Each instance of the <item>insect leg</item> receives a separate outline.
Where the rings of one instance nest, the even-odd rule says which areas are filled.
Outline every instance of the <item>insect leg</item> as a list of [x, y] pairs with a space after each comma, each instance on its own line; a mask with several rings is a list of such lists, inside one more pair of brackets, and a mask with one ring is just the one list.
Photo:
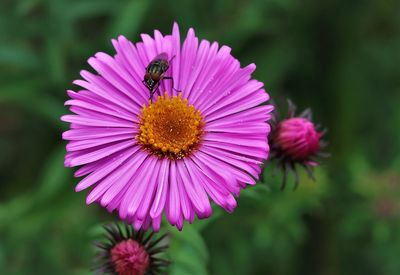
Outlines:
[[151, 101], [152, 103], [152, 99], [155, 92], [158, 91], [159, 96], [160, 95], [160, 91], [159, 93], [158, 88], [160, 83], [158, 82], [150, 92], [150, 96], [149, 98]]
[[154, 88], [154, 92], [157, 91], [158, 95], [161, 96], [160, 89], [159, 91], [160, 82], [158, 82], [155, 86]]
[[150, 99], [152, 103], [152, 99], [155, 91], [153, 90], [151, 90], [150, 92], [149, 101]]
[[156, 87], [158, 95], [161, 96], [161, 93], [159, 88], [160, 84], [159, 82], [158, 85]]
[[177, 93], [178, 91], [178, 90], [174, 88], [174, 81], [173, 77], [165, 77], [162, 79], [167, 80], [171, 80], [172, 82], [172, 89], [174, 89]]

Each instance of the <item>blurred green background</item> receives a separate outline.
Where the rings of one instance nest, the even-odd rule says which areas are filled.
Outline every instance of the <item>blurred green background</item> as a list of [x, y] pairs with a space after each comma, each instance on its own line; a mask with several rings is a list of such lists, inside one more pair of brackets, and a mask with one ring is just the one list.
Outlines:
[[256, 78], [262, 81], [278, 106], [285, 110], [285, 101], [288, 96], [301, 108], [312, 107], [315, 120], [328, 127], [329, 150], [333, 156], [316, 172], [317, 182], [308, 181], [303, 173], [300, 187], [293, 192], [291, 182], [286, 190], [280, 191], [280, 177], [272, 178], [270, 165], [266, 168], [258, 185], [243, 191], [236, 210], [232, 216], [216, 208], [213, 218], [184, 227], [183, 233], [167, 226], [173, 235], [169, 257], [174, 261], [169, 274], [383, 274], [400, 274], [400, 34], [400, 0], [316, 1], [277, 0], [239, 1], [217, 0], [190, 1], [66, 0], [0, 0], [0, 274], [89, 274], [94, 251], [90, 242], [102, 235], [101, 224], [116, 219], [97, 205], [85, 206], [85, 192], [73, 192], [77, 180], [72, 177], [72, 169], [63, 168], [64, 143], [60, 134], [68, 126], [58, 118], [68, 110], [62, 104], [67, 99], [65, 91], [83, 68], [89, 69], [86, 59], [98, 51], [114, 54], [110, 40], [121, 33], [133, 41], [138, 41], [140, 33], [159, 29], [164, 33], [170, 33], [174, 20], [180, 24], [182, 35], [192, 25], [200, 38], [219, 41], [232, 47], [233, 53], [244, 65], [253, 62], [257, 64]]

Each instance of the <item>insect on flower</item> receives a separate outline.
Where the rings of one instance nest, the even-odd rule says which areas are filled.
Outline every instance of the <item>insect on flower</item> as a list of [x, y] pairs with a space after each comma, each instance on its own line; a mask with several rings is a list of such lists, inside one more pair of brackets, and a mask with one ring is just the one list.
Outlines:
[[[174, 78], [165, 76], [165, 74], [169, 67], [170, 62], [171, 62], [174, 57], [173, 57], [168, 62], [168, 56], [166, 53], [162, 53], [158, 55], [149, 63], [149, 64], [146, 68], [146, 72], [144, 76], [144, 80], [141, 82], [149, 89], [150, 93], [149, 99], [152, 101], [153, 96], [160, 84], [160, 81], [164, 79], [168, 79], [172, 80], [172, 86], [174, 86], [173, 83], [173, 79]], [[161, 95], [159, 91], [158, 90], [158, 94]]]
[[[256, 183], [262, 170], [261, 166], [269, 154], [268, 137], [270, 130], [269, 122], [273, 106], [265, 104], [269, 99], [263, 83], [251, 78], [256, 66], [252, 64], [242, 67], [238, 59], [231, 55], [231, 48], [217, 43], [199, 39], [192, 28], [188, 31], [182, 44], [179, 27], [175, 22], [171, 34], [165, 35], [155, 29], [154, 38], [146, 34], [142, 34], [143, 41], [134, 43], [122, 36], [112, 40], [116, 54], [97, 53], [87, 61], [96, 72], [81, 71], [82, 78], [75, 81], [77, 91], [68, 91], [69, 99], [66, 103], [72, 113], [62, 116], [62, 120], [70, 123], [70, 129], [63, 133], [63, 138], [68, 141], [64, 165], [68, 167], [80, 167], [74, 175], [82, 178], [76, 187], [76, 191], [92, 188], [86, 199], [87, 204], [97, 202], [110, 212], [117, 211], [120, 219], [134, 226], [136, 231], [152, 227], [154, 231], [159, 231], [163, 218], [181, 230], [185, 222], [192, 223], [196, 217], [204, 220], [212, 215], [212, 201], [230, 213], [238, 206], [234, 196], [239, 196], [240, 190]], [[153, 102], [149, 101], [159, 86], [161, 95]], [[176, 86], [169, 82], [160, 80], [173, 78]], [[145, 72], [142, 65], [148, 65]]]

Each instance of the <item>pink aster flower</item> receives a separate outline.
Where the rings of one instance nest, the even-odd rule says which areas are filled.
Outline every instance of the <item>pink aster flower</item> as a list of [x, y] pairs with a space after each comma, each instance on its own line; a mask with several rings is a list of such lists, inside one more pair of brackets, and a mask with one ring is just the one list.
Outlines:
[[[82, 80], [73, 81], [81, 88], [77, 91], [67, 91], [70, 98], [66, 103], [74, 114], [62, 116], [62, 120], [70, 123], [70, 130], [63, 133], [63, 138], [68, 141], [65, 167], [81, 166], [74, 175], [83, 178], [76, 187], [76, 191], [92, 188], [87, 198], [87, 203], [97, 202], [110, 211], [117, 211], [121, 219], [133, 224], [136, 229], [152, 227], [158, 231], [163, 214], [171, 224], [181, 229], [185, 220], [192, 222], [195, 217], [206, 218], [212, 214], [210, 200], [232, 213], [236, 205], [235, 198], [247, 184], [255, 184], [261, 170], [260, 166], [268, 156], [269, 150], [267, 138], [270, 128], [267, 122], [273, 107], [265, 104], [269, 97], [260, 81], [250, 79], [255, 67], [253, 63], [241, 69], [239, 61], [231, 55], [229, 47], [198, 39], [190, 28], [181, 47], [178, 24], [174, 24], [172, 34], [164, 36], [156, 30], [153, 37], [142, 33], [142, 41], [134, 44], [122, 36], [112, 42], [117, 54], [113, 56], [103, 53], [98, 53], [87, 61], [98, 73], [81, 71]], [[150, 90], [143, 82], [147, 66], [158, 56], [165, 56], [170, 65], [165, 71], [152, 101], [149, 100]]]
[[270, 143], [271, 144], [272, 158], [278, 161], [278, 166], [283, 170], [284, 174], [282, 188], [285, 188], [287, 173], [290, 169], [296, 176], [295, 189], [300, 181], [296, 169], [296, 165], [299, 164], [303, 166], [307, 171], [310, 178], [314, 179], [312, 168], [319, 165], [315, 158], [320, 157], [324, 157], [329, 156], [321, 151], [321, 147], [325, 147], [325, 143], [320, 139], [324, 135], [324, 131], [318, 131], [312, 120], [311, 110], [307, 109], [297, 117], [295, 115], [295, 105], [289, 100], [289, 117], [280, 121], [275, 123]]

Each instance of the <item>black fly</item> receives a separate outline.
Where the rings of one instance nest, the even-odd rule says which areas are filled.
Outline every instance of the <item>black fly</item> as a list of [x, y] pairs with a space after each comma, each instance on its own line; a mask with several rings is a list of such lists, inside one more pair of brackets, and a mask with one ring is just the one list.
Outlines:
[[[168, 61], [168, 56], [166, 53], [162, 53], [158, 55], [149, 63], [149, 64], [146, 68], [146, 72], [144, 76], [144, 80], [142, 82], [149, 90], [150, 91], [150, 95], [149, 99], [152, 101], [153, 96], [160, 84], [160, 81], [164, 79], [168, 79], [172, 80], [172, 86], [174, 86], [173, 83], [173, 78], [164, 76], [169, 67], [169, 65], [172, 59]], [[160, 95], [160, 93], [158, 90], [158, 94]]]

